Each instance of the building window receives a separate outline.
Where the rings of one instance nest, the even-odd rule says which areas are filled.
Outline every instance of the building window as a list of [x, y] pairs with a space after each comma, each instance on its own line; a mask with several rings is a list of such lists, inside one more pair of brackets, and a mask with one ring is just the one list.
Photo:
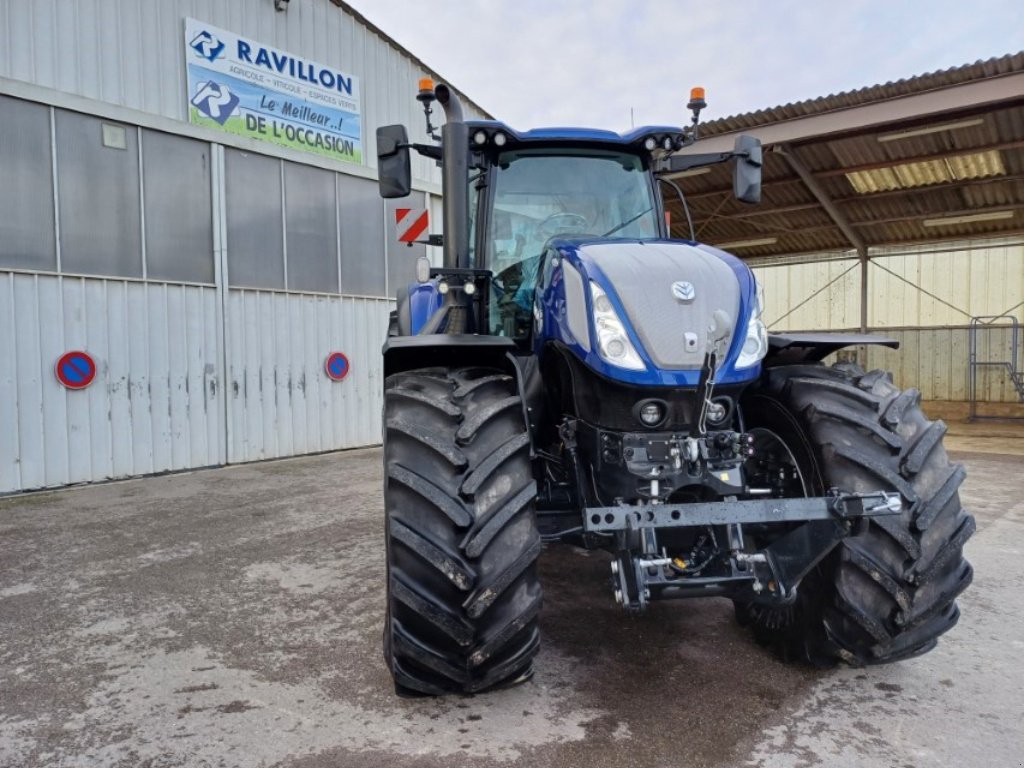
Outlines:
[[57, 109], [55, 115], [57, 184], [59, 200], [61, 262], [62, 272], [125, 277], [142, 277], [141, 228], [139, 189], [139, 161], [136, 129], [125, 127], [122, 143], [103, 140], [112, 133], [110, 127], [124, 127], [93, 117]]
[[335, 181], [333, 173], [313, 167], [286, 162], [284, 166], [286, 212], [287, 282], [289, 290], [328, 292], [337, 293], [339, 286], [338, 263], [338, 248]]
[[338, 173], [338, 208], [340, 220], [341, 252], [341, 289], [343, 293], [357, 295], [386, 296], [384, 249], [384, 208], [375, 182]]
[[142, 137], [143, 174], [147, 276], [152, 279], [187, 282], [213, 283], [215, 279], [211, 193], [210, 144], [169, 134], [145, 130]]
[[49, 112], [46, 106], [0, 96], [0, 180], [0, 262], [0, 266], [36, 270], [56, 270], [56, 260]]
[[231, 149], [225, 149], [228, 276], [230, 286], [276, 289], [285, 289], [284, 269], [281, 164], [281, 160]]

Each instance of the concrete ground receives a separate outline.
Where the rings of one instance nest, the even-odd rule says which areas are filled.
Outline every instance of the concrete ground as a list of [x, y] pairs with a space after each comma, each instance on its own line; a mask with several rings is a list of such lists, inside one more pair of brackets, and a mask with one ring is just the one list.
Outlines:
[[543, 646], [532, 683], [485, 696], [408, 701], [395, 698], [379, 651], [384, 591], [380, 453], [375, 449], [145, 479], [0, 500], [0, 766], [437, 766], [689, 766], [924, 768], [939, 766], [999, 768], [1024, 765], [1024, 688], [1024, 603], [1018, 559], [1024, 554], [1023, 457], [1005, 454], [1024, 442], [1012, 437], [995, 452], [957, 453], [970, 472], [962, 495], [980, 523], [967, 551], [976, 568], [975, 584], [962, 598], [963, 622], [924, 658], [884, 668], [824, 672], [780, 664], [736, 626], [726, 600], [657, 604], [642, 618], [625, 617], [610, 598], [606, 556], [553, 547], [541, 557], [546, 602], [542, 618]]

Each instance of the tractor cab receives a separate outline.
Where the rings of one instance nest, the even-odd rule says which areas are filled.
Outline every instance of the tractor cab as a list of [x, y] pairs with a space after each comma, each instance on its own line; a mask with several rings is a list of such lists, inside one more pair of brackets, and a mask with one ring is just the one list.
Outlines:
[[538, 131], [519, 134], [500, 124], [470, 124], [472, 152], [470, 171], [469, 218], [470, 265], [492, 272], [485, 330], [490, 335], [524, 338], [529, 334], [531, 310], [544, 254], [557, 240], [598, 241], [647, 240], [667, 237], [661, 198], [651, 170], [654, 158], [642, 148], [643, 139], [654, 134], [646, 129], [624, 137], [599, 131]]
[[[403, 197], [411, 190], [409, 150], [437, 159], [444, 171], [445, 236], [434, 235], [427, 243], [444, 243], [445, 261], [443, 269], [421, 268], [420, 277], [445, 280], [453, 302], [469, 280], [472, 306], [468, 306], [468, 329], [474, 333], [523, 340], [530, 334], [530, 313], [543, 256], [552, 242], [567, 239], [579, 241], [642, 241], [670, 237], [662, 196], [662, 181], [686, 203], [678, 187], [664, 175], [736, 158], [736, 197], [750, 203], [760, 199], [761, 150], [757, 140], [741, 136], [732, 152], [683, 156], [673, 154], [696, 140], [699, 114], [705, 105], [702, 89], [694, 89], [689, 106], [694, 115], [691, 127], [646, 126], [625, 133], [579, 128], [550, 128], [519, 132], [498, 121], [462, 121], [461, 107], [446, 86], [423, 81], [417, 98], [424, 104], [428, 134], [442, 140], [442, 146], [410, 144], [404, 125], [384, 126], [377, 131], [380, 190], [383, 197]], [[416, 335], [426, 326], [433, 332], [447, 326], [417, 315], [405, 330]], [[431, 121], [433, 102], [440, 101], [449, 115], [440, 136]], [[433, 313], [447, 305], [436, 294], [431, 302], [416, 302]]]

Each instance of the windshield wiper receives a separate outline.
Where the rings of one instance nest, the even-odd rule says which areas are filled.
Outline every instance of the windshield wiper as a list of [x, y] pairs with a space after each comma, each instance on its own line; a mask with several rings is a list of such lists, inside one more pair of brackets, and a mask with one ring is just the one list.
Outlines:
[[620, 230], [633, 223], [653, 209], [653, 205], [641, 211], [631, 218], [619, 224], [607, 232], [601, 235], [601, 237], [606, 237]]

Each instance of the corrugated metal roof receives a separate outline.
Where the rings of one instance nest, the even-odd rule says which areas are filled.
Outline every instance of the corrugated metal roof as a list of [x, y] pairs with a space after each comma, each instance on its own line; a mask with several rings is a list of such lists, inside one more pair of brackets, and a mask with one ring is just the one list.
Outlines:
[[[701, 240], [713, 243], [775, 236], [776, 243], [737, 250], [739, 256], [750, 257], [848, 250], [853, 247], [837, 224], [794, 170], [786, 156], [796, 156], [859, 237], [869, 245], [904, 244], [1024, 231], [1024, 94], [1009, 88], [1001, 101], [914, 116], [904, 124], [859, 122], [854, 130], [804, 137], [788, 146], [766, 148], [762, 204], [752, 208], [733, 200], [729, 165], [716, 166], [709, 173], [677, 180], [687, 196]], [[713, 121], [703, 126], [703, 136], [748, 130], [780, 122], [846, 110], [912, 95], [951, 88], [949, 102], [957, 103], [955, 88], [980, 81], [1024, 72], [1023, 52], [907, 79]], [[971, 215], [992, 210], [1014, 212], [1010, 218], [924, 228], [923, 219]], [[685, 234], [685, 218], [679, 205], [671, 204], [675, 234]]]
[[706, 136], [743, 130], [792, 119], [855, 107], [983, 79], [1024, 71], [1024, 51], [955, 67], [854, 90], [722, 118], [702, 124], [701, 131]]
[[938, 159], [896, 164], [888, 167], [852, 172], [844, 174], [856, 191], [861, 194], [934, 185], [963, 180], [1005, 175], [1006, 171], [1000, 153], [994, 149], [981, 152]]

